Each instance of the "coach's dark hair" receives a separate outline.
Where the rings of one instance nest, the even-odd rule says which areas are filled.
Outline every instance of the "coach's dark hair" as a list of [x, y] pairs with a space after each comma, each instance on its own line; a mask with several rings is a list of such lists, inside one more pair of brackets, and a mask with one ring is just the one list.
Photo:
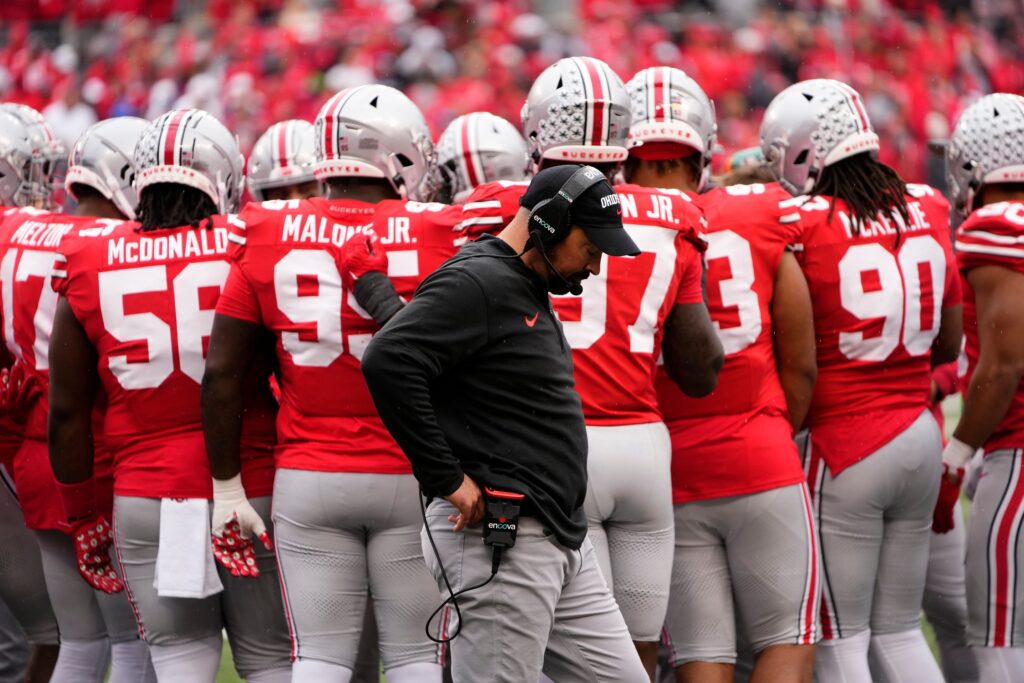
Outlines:
[[[700, 154], [694, 153], [684, 157], [668, 159], [654, 160], [646, 162], [654, 165], [656, 174], [664, 175], [682, 167], [688, 167], [692, 180], [696, 183], [700, 181], [702, 170], [701, 165], [702, 159]], [[635, 175], [643, 160], [631, 155], [624, 161], [624, 176], [628, 183]]]
[[200, 227], [204, 220], [207, 224], [201, 227], [208, 228], [212, 226], [211, 216], [217, 213], [216, 206], [210, 197], [199, 189], [176, 183], [157, 183], [146, 187], [141, 191], [137, 213], [141, 231], [184, 226]]
[[[896, 171], [876, 159], [869, 153], [860, 153], [837, 162], [825, 168], [810, 194], [841, 199], [846, 203], [852, 222], [852, 229], [855, 233], [866, 222], [878, 219], [880, 213], [889, 216], [894, 210], [907, 225], [910, 221], [910, 214], [905, 195], [907, 191], [906, 184]], [[831, 221], [836, 204], [832, 202], [829, 215]], [[900, 239], [899, 224], [895, 224], [898, 245]]]

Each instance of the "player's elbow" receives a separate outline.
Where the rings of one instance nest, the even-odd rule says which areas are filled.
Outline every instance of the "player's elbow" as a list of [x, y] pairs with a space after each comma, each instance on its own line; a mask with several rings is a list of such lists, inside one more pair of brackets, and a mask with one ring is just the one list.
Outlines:
[[718, 376], [724, 361], [724, 355], [719, 344], [717, 350], [713, 349], [697, 358], [686, 361], [669, 362], [666, 357], [666, 369], [670, 377], [687, 396], [694, 398], [704, 397], [713, 392], [717, 385]]

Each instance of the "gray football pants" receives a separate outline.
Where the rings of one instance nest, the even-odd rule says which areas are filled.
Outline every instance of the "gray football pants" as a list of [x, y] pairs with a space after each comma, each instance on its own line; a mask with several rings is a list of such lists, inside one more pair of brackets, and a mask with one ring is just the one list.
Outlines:
[[139, 639], [138, 627], [131, 605], [125, 592], [108, 594], [96, 590], [83, 579], [77, 569], [77, 559], [73, 540], [69, 535], [53, 530], [36, 530], [35, 534], [41, 551], [44, 575], [58, 623], [62, 640], [79, 641], [92, 641], [108, 638], [112, 644]]
[[755, 653], [782, 643], [814, 645], [818, 640], [819, 562], [815, 547], [815, 531], [806, 486], [802, 483], [750, 494], [684, 503], [675, 505], [675, 558], [666, 630], [670, 638], [671, 660], [676, 667], [693, 661], [734, 663], [737, 655], [737, 625]]
[[417, 662], [439, 662], [439, 648], [427, 638], [424, 628], [428, 617], [439, 602], [437, 590], [424, 564], [418, 536], [422, 525], [418, 485], [412, 475], [348, 473], [329, 473], [281, 468], [276, 472], [273, 510], [276, 532], [276, 546], [297, 658], [317, 660], [353, 668], [363, 625], [368, 590], [376, 613], [380, 653], [385, 670]]
[[[126, 583], [126, 590], [135, 609], [141, 634], [153, 646], [178, 645], [220, 635], [222, 630], [227, 631], [236, 669], [244, 677], [263, 671], [290, 667], [290, 642], [274, 555], [256, 541], [255, 546], [260, 577], [256, 579], [231, 576], [225, 568], [218, 566], [224, 592], [201, 599], [159, 597], [153, 583], [159, 543], [161, 499], [114, 496], [114, 534], [120, 571]], [[270, 497], [249, 499], [274, 536], [270, 518]]]
[[[633, 644], [622, 616], [602, 576], [591, 542], [587, 538], [578, 551], [563, 547], [534, 517], [521, 517], [515, 546], [505, 552], [498, 572], [487, 585], [458, 597], [462, 622], [458, 637], [451, 643], [452, 671], [454, 683], [518, 683], [538, 681], [541, 671], [559, 683], [645, 683], [649, 680]], [[452, 588], [456, 591], [485, 582], [490, 574], [493, 550], [483, 544], [480, 524], [455, 534], [447, 517], [457, 510], [444, 500], [433, 500], [427, 512], [427, 522]], [[421, 535], [425, 560], [445, 597], [448, 593], [425, 528]], [[459, 622], [451, 609], [447, 632], [453, 633]]]
[[39, 548], [33, 535], [26, 527], [12, 486], [5, 470], [0, 466], [0, 597], [16, 619], [30, 644], [58, 644], [58, 628], [46, 587]]
[[941, 471], [941, 435], [931, 411], [924, 410], [914, 423], [883, 447], [833, 477], [824, 462], [811, 451], [810, 440], [798, 439], [808, 471], [820, 541], [823, 575], [822, 635], [825, 640], [850, 636], [868, 630], [874, 635], [899, 633], [920, 628], [921, 607], [927, 569], [932, 520]]
[[1021, 538], [1021, 530], [1024, 519], [1024, 449], [991, 451], [984, 458], [969, 521], [966, 560], [968, 619], [968, 642], [971, 646], [1024, 648], [1024, 543]]
[[671, 440], [663, 422], [601, 427], [588, 426], [588, 485], [584, 508], [587, 515], [590, 538], [604, 578], [611, 589], [634, 641], [655, 642], [659, 640], [668, 606], [673, 559], [673, 517], [670, 462], [671, 458]]

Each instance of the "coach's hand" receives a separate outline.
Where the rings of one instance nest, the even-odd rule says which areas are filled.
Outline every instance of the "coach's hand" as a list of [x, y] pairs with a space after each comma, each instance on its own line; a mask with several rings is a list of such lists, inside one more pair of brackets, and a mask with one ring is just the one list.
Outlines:
[[462, 530], [467, 526], [475, 524], [481, 521], [484, 515], [484, 498], [480, 487], [468, 475], [464, 475], [464, 480], [457, 490], [444, 498], [459, 510], [459, 514], [453, 514], [448, 517], [449, 521], [455, 523], [453, 531], [458, 532]]

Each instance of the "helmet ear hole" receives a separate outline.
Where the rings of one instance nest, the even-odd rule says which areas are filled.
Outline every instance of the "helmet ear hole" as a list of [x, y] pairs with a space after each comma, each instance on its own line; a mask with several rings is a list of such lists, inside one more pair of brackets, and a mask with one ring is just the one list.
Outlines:
[[794, 160], [794, 164], [798, 165], [806, 163], [809, 155], [809, 150], [805, 149], [798, 154]]
[[401, 153], [395, 155], [396, 160], [404, 167], [409, 167], [414, 165], [414, 162], [405, 155]]

